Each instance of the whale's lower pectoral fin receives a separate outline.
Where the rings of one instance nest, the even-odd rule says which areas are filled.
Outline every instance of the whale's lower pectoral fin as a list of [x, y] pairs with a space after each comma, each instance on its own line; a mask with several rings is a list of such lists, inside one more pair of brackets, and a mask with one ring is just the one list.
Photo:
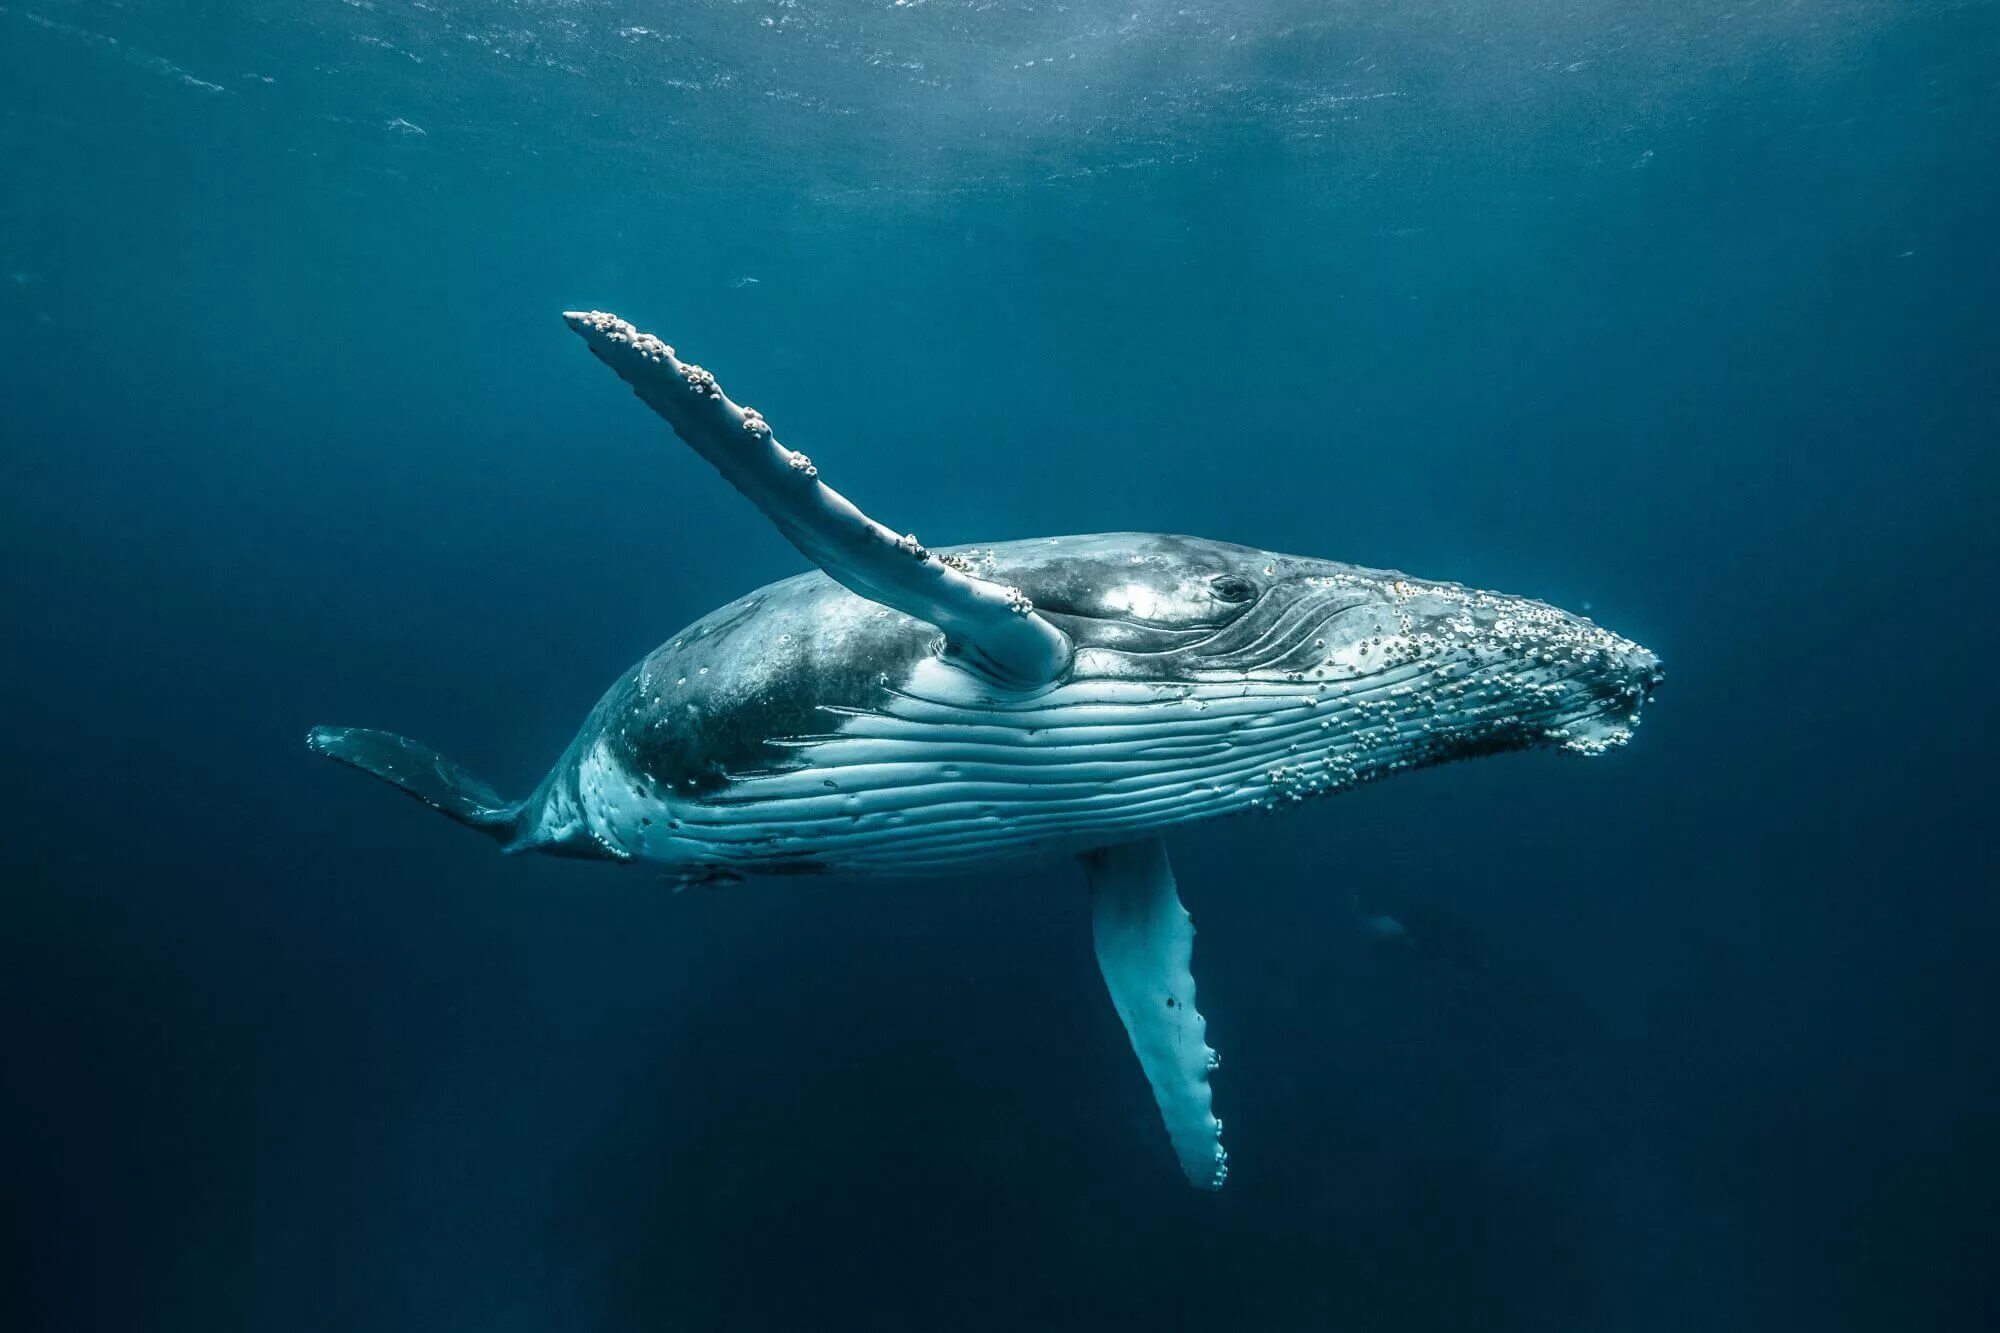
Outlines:
[[937, 625], [970, 665], [1010, 685], [1029, 687], [1049, 682], [1068, 667], [1072, 649], [1066, 636], [1034, 610], [1020, 591], [976, 577], [867, 516], [822, 481], [809, 459], [780, 445], [759, 413], [728, 400], [710, 372], [678, 360], [672, 347], [609, 313], [566, 312], [565, 320], [608, 365], [691, 446], [764, 512], [803, 554], [856, 594]]
[[1113, 1001], [1149, 1081], [1184, 1173], [1196, 1188], [1219, 1189], [1227, 1176], [1226, 1156], [1220, 1141], [1222, 1123], [1212, 1114], [1209, 1076], [1219, 1061], [1205, 1041], [1205, 1021], [1195, 1006], [1195, 985], [1190, 969], [1194, 931], [1190, 915], [1180, 901], [1164, 844], [1155, 839], [1085, 853], [1082, 860], [1092, 893], [1093, 936], [1099, 965]]

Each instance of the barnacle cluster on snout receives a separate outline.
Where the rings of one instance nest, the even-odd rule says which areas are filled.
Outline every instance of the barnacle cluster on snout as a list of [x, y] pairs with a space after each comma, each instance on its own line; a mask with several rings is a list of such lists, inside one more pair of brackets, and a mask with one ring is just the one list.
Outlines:
[[1308, 585], [1366, 595], [1355, 608], [1376, 607], [1375, 622], [1346, 637], [1330, 632], [1311, 640], [1311, 656], [1282, 679], [1313, 687], [1295, 700], [1318, 724], [1298, 732], [1282, 757], [1264, 767], [1262, 809], [1342, 791], [1393, 773], [1462, 757], [1546, 743], [1571, 754], [1598, 755], [1629, 740], [1641, 707], [1660, 678], [1657, 658], [1630, 640], [1542, 603], [1456, 586], [1353, 571], [1306, 578]]

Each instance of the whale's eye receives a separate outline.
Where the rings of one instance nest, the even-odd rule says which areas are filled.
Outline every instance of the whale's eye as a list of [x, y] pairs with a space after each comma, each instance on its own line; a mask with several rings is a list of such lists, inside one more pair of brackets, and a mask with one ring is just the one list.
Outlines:
[[1256, 587], [1249, 580], [1240, 576], [1224, 574], [1214, 577], [1211, 581], [1211, 590], [1219, 600], [1231, 603], [1239, 603], [1251, 600], [1256, 595]]

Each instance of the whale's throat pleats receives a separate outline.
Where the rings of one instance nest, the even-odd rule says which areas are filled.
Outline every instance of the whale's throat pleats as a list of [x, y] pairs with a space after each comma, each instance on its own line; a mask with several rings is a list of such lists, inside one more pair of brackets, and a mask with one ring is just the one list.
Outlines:
[[1195, 985], [1190, 969], [1194, 932], [1191, 917], [1181, 902], [1164, 845], [1156, 838], [1090, 852], [1081, 858], [1092, 893], [1092, 926], [1097, 959], [1110, 995], [1149, 1082], [1179, 1162], [1190, 1183], [1201, 1189], [1219, 1189], [1227, 1176], [1226, 1156], [1220, 1141], [1222, 1123], [1212, 1114], [1209, 1076], [1220, 1062], [1205, 1040], [1206, 1021], [1196, 1008]]

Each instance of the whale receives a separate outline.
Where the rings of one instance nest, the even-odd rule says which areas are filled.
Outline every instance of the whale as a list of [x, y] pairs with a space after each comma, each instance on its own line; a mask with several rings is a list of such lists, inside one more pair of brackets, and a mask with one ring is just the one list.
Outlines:
[[1229, 1174], [1211, 1083], [1220, 1060], [1208, 1043], [1191, 970], [1193, 933], [1163, 837], [1223, 817], [1283, 811], [1409, 770], [1533, 747], [1596, 757], [1628, 740], [1663, 673], [1654, 653], [1590, 620], [1537, 601], [1399, 573], [1178, 534], [1121, 532], [931, 547], [866, 515], [703, 368], [610, 312], [564, 315], [592, 353], [763, 514], [814, 568], [728, 602], [672, 637], [616, 679], [534, 792], [513, 800], [427, 746], [386, 730], [322, 725], [308, 733], [311, 750], [377, 777], [511, 851], [650, 865], [677, 887], [780, 875], [931, 876], [1008, 861], [1072, 860], [1089, 890], [1095, 958], [1188, 1182], [1219, 1189]]

